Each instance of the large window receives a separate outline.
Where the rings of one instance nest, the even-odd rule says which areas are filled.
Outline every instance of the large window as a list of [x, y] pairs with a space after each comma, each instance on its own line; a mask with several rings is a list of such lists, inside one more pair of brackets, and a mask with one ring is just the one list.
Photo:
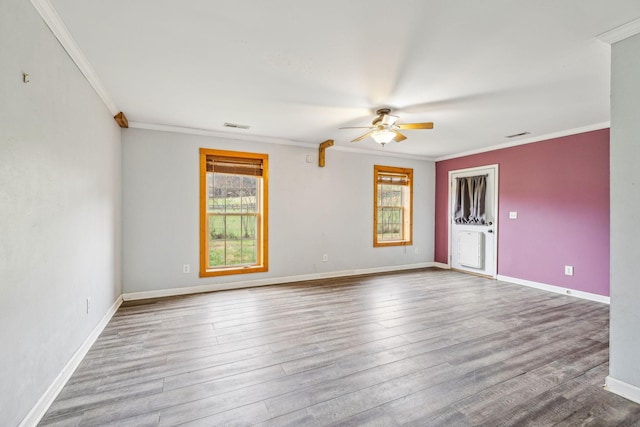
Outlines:
[[412, 245], [412, 220], [413, 170], [408, 168], [374, 165], [374, 246]]
[[268, 155], [260, 154], [204, 149], [200, 150], [200, 276], [210, 276], [267, 271], [267, 209]]

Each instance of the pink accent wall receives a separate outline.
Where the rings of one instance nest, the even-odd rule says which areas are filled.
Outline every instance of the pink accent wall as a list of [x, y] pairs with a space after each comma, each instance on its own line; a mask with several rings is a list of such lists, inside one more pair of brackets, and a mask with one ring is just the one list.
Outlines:
[[[448, 171], [499, 163], [499, 193], [498, 274], [511, 277], [602, 295], [609, 297], [609, 129], [594, 131], [442, 161], [436, 163], [435, 261], [447, 264], [448, 242], [447, 200], [448, 196]], [[574, 265], [574, 276], [564, 276], [564, 265]], [[518, 211], [518, 219], [509, 220], [509, 211]]]

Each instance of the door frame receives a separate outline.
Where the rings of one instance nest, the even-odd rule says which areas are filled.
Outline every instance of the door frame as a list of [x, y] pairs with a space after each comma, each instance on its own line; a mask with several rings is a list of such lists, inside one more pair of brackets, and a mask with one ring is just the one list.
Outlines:
[[447, 217], [448, 239], [448, 247], [447, 264], [451, 269], [452, 261], [452, 237], [453, 229], [452, 224], [453, 218], [452, 205], [455, 194], [453, 194], [453, 175], [461, 173], [473, 172], [477, 170], [494, 169], [494, 182], [493, 207], [494, 217], [493, 221], [494, 231], [493, 259], [494, 261], [493, 276], [486, 276], [488, 277], [497, 278], [498, 272], [498, 236], [499, 230], [498, 223], [499, 213], [498, 209], [499, 185], [499, 164], [491, 164], [489, 165], [480, 166], [468, 168], [452, 170], [448, 171], [448, 200]]

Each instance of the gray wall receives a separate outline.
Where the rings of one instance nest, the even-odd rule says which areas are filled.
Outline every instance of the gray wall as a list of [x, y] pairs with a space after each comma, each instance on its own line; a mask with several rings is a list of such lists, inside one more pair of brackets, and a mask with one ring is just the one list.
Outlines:
[[640, 281], [638, 277], [638, 260], [640, 260], [640, 247], [637, 227], [640, 222], [640, 95], [640, 34], [614, 44], [612, 48], [612, 106], [611, 131], [611, 304], [610, 377], [636, 387], [640, 387]]
[[[0, 5], [0, 364], [2, 371], [0, 383], [0, 425], [16, 426], [34, 405], [120, 295], [120, 131], [108, 111], [64, 51], [28, 0], [1, 0]], [[86, 313], [86, 297], [93, 299], [91, 313]], [[30, 73], [31, 83], [22, 83], [22, 72]]]
[[[434, 162], [379, 156], [328, 149], [326, 168], [317, 167], [317, 149], [223, 139], [213, 137], [136, 129], [123, 130], [123, 285], [125, 293], [151, 291], [184, 287], [236, 283], [264, 279], [407, 265], [433, 261], [434, 207]], [[199, 172], [198, 151], [200, 147], [264, 153], [269, 153], [269, 272], [200, 279], [198, 275], [199, 254], [198, 223], [199, 198], [198, 193]], [[380, 164], [414, 168], [415, 177], [414, 198], [414, 245], [410, 247], [373, 248], [373, 164]], [[182, 273], [183, 264], [191, 264], [191, 274]], [[314, 163], [305, 163], [306, 155], [313, 155]], [[322, 263], [322, 253], [328, 254], [329, 262]]]

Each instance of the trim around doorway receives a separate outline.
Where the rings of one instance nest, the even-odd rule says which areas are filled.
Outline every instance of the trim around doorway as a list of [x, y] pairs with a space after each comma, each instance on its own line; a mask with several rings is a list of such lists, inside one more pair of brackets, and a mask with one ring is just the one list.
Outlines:
[[450, 170], [448, 173], [448, 192], [447, 223], [448, 246], [447, 261], [449, 267], [451, 266], [452, 254], [452, 229], [451, 225], [453, 213], [452, 210], [452, 203], [454, 195], [452, 191], [452, 180], [454, 174], [464, 173], [493, 168], [495, 171], [494, 195], [493, 199], [494, 203], [493, 210], [495, 214], [494, 222], [495, 236], [495, 242], [493, 250], [494, 270], [494, 276], [482, 276], [496, 279], [498, 275], [498, 256], [499, 218], [499, 213], [498, 209], [499, 205], [498, 201], [499, 193], [499, 164], [490, 164], [469, 168]]

